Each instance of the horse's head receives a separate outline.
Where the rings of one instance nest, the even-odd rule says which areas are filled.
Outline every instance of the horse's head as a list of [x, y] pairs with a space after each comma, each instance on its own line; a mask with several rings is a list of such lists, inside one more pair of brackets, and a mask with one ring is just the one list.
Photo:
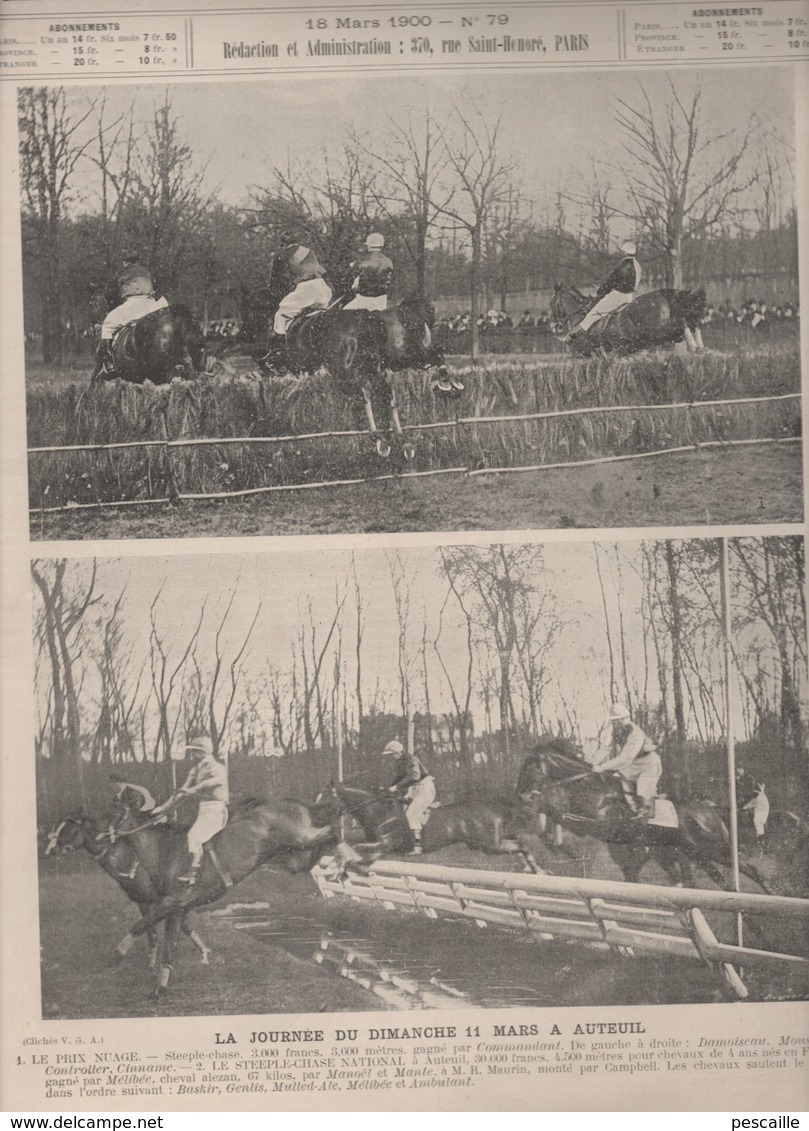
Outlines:
[[45, 856], [61, 855], [79, 848], [87, 841], [88, 836], [92, 835], [91, 824], [88, 818], [80, 816], [65, 818], [50, 831], [44, 852]]
[[557, 283], [554, 288], [550, 304], [550, 327], [553, 334], [562, 334], [568, 331], [572, 324], [577, 323], [591, 304], [591, 300], [576, 288]]

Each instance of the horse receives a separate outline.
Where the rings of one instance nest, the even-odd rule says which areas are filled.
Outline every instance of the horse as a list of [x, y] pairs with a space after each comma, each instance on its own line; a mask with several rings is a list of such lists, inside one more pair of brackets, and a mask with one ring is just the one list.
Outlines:
[[[642, 294], [627, 305], [603, 317], [585, 332], [576, 335], [571, 343], [575, 352], [587, 356], [598, 350], [628, 354], [643, 348], [671, 343], [684, 343], [695, 350], [703, 348], [700, 326], [707, 310], [704, 291], [691, 291], [666, 288]], [[576, 288], [556, 284], [551, 302], [552, 325], [555, 333], [564, 335], [577, 325], [598, 299], [584, 294]]]
[[[536, 873], [541, 871], [533, 855], [520, 838], [516, 827], [514, 806], [511, 802], [488, 798], [484, 800], [459, 801], [433, 808], [422, 832], [421, 846], [424, 853], [431, 853], [449, 845], [460, 843], [490, 855], [515, 854], [522, 858], [525, 871]], [[319, 812], [328, 812], [328, 803], [334, 804], [335, 814], [347, 813], [359, 823], [368, 842], [352, 846], [361, 854], [376, 856], [383, 854], [412, 852], [415, 844], [413, 834], [407, 823], [403, 803], [385, 790], [371, 789], [355, 784], [332, 782], [315, 800]]]
[[143, 914], [117, 946], [118, 955], [126, 955], [138, 937], [165, 921], [164, 950], [155, 994], [159, 995], [169, 987], [175, 942], [182, 919], [193, 909], [215, 901], [262, 865], [272, 860], [293, 874], [310, 869], [329, 850], [333, 851], [342, 867], [357, 859], [356, 853], [341, 841], [332, 825], [316, 826], [310, 807], [294, 799], [264, 800], [255, 799], [238, 806], [226, 826], [207, 843], [201, 868], [195, 884], [180, 889], [175, 880], [189, 866], [185, 833], [171, 829], [157, 831], [150, 821], [133, 830], [117, 829], [117, 836], [129, 838], [142, 866], [163, 887], [164, 895]]
[[197, 378], [205, 371], [207, 362], [206, 341], [201, 327], [188, 307], [181, 304], [173, 304], [155, 311], [124, 326], [112, 340], [113, 372], [95, 371], [92, 383], [117, 377], [126, 382], [141, 384], [147, 380], [157, 385], [166, 384], [178, 376], [189, 380]]
[[[638, 820], [627, 801], [622, 785], [612, 773], [599, 773], [572, 743], [564, 739], [548, 738], [540, 741], [522, 765], [517, 782], [517, 794], [524, 802], [532, 804], [554, 825], [578, 836], [590, 835], [605, 842], [613, 859], [629, 882], [638, 882], [642, 866], [653, 854], [675, 885], [694, 886], [693, 865], [699, 866], [720, 888], [727, 887], [723, 869], [731, 866], [730, 838], [726, 816], [718, 805], [707, 799], [672, 803], [678, 823], [670, 826]], [[740, 869], [768, 894], [771, 889], [757, 867], [747, 861], [740, 864]]]
[[[159, 874], [152, 874], [143, 867], [131, 841], [127, 839], [119, 839], [110, 829], [85, 816], [70, 816], [58, 823], [50, 833], [44, 855], [51, 856], [73, 850], [84, 849], [116, 882], [128, 898], [137, 905], [142, 916], [166, 894], [166, 885]], [[189, 922], [190, 915], [183, 915], [179, 926], [199, 950], [202, 964], [208, 965], [210, 950]], [[147, 933], [148, 949], [148, 966], [151, 970], [156, 966], [158, 950], [157, 929], [152, 927]], [[165, 840], [167, 830], [153, 829], [154, 833]]]
[[325, 310], [305, 311], [291, 323], [286, 333], [283, 359], [289, 371], [299, 374], [326, 369], [338, 387], [354, 404], [360, 423], [368, 428], [378, 455], [384, 458], [390, 456], [393, 442], [400, 446], [405, 459], [413, 459], [415, 452], [413, 444], [405, 439], [400, 419], [392, 373], [411, 368], [433, 371], [432, 389], [440, 394], [459, 396], [465, 386], [448, 374], [443, 353], [432, 340], [433, 309], [429, 304], [414, 297], [404, 298], [395, 308], [384, 311], [343, 310], [338, 303]]

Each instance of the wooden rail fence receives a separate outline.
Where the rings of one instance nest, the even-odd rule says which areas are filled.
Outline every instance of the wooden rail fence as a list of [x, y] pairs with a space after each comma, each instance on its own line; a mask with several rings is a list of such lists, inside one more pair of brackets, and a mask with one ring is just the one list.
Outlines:
[[556, 876], [506, 873], [399, 861], [377, 861], [366, 876], [356, 872], [339, 879], [325, 860], [312, 873], [323, 897], [372, 901], [389, 910], [406, 907], [432, 918], [462, 916], [483, 927], [494, 926], [529, 932], [535, 940], [566, 939], [631, 956], [640, 953], [700, 960], [711, 966], [740, 1000], [749, 996], [743, 971], [763, 969], [797, 974], [809, 980], [809, 957], [720, 942], [708, 921], [708, 914], [726, 913], [765, 917], [771, 927], [777, 919], [809, 928], [809, 899], [682, 888]]

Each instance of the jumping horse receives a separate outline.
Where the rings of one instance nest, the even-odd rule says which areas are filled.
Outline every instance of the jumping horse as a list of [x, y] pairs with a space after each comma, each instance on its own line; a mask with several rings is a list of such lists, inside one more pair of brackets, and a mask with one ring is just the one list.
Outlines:
[[[51, 856], [83, 849], [111, 876], [130, 900], [136, 904], [142, 917], [167, 893], [165, 878], [156, 871], [150, 873], [142, 864], [131, 839], [119, 836], [117, 832], [132, 825], [132, 819], [121, 821], [117, 831], [85, 816], [65, 817], [50, 833], [44, 855]], [[189, 921], [192, 917], [188, 913], [180, 918], [180, 927], [200, 951], [202, 963], [207, 965], [210, 951]], [[147, 932], [148, 950], [148, 965], [151, 970], [156, 966], [158, 951], [157, 929], [153, 927]], [[161, 845], [170, 834], [167, 829], [160, 830], [154, 829], [153, 833], [158, 837]]]
[[[613, 773], [599, 773], [570, 742], [564, 739], [549, 737], [540, 741], [521, 767], [516, 791], [523, 802], [532, 806], [554, 827], [568, 830], [576, 836], [592, 836], [606, 843], [611, 856], [629, 882], [639, 882], [641, 867], [653, 856], [675, 884], [694, 885], [693, 865], [699, 867], [720, 887], [727, 887], [724, 871], [731, 864], [729, 831], [725, 814], [719, 806], [707, 799], [671, 803], [677, 821], [665, 825], [639, 819], [628, 803], [622, 786]], [[766, 892], [770, 890], [765, 879], [754, 865], [744, 861], [739, 868]], [[562, 847], [550, 839], [552, 848]]]
[[[541, 871], [533, 855], [520, 838], [514, 817], [514, 806], [511, 802], [493, 799], [454, 802], [431, 809], [421, 837], [422, 851], [430, 853], [452, 844], [462, 843], [468, 847], [491, 855], [514, 854], [522, 858], [525, 871], [536, 873]], [[367, 841], [353, 846], [363, 857], [412, 852], [414, 845], [413, 834], [407, 823], [403, 803], [385, 790], [371, 789], [349, 782], [339, 783], [332, 782], [317, 798], [315, 804], [319, 813], [328, 813], [328, 804], [333, 805], [332, 820], [341, 814], [346, 814], [357, 820]]]
[[286, 335], [285, 361], [290, 371], [300, 374], [325, 368], [343, 394], [350, 398], [362, 424], [368, 428], [378, 455], [386, 458], [391, 454], [393, 442], [400, 447], [405, 459], [413, 459], [415, 452], [413, 444], [404, 437], [392, 374], [407, 369], [432, 370], [432, 390], [448, 395], [459, 396], [464, 385], [448, 375], [442, 352], [431, 341], [432, 308], [410, 297], [387, 311], [342, 310], [336, 307], [321, 311], [305, 312], [291, 323]]
[[236, 807], [227, 825], [207, 844], [199, 876], [193, 886], [179, 886], [176, 878], [189, 867], [185, 833], [133, 814], [114, 829], [115, 840], [129, 843], [139, 863], [160, 894], [159, 898], [148, 906], [116, 948], [119, 955], [127, 955], [137, 938], [164, 923], [163, 951], [155, 994], [159, 995], [168, 988], [177, 938], [185, 917], [193, 910], [215, 901], [262, 865], [272, 860], [291, 873], [309, 870], [327, 850], [334, 854], [342, 866], [356, 859], [356, 854], [346, 845], [341, 845], [332, 825], [316, 826], [310, 809], [302, 803], [291, 799], [253, 800]]
[[[704, 291], [675, 290], [666, 288], [642, 294], [627, 305], [603, 317], [586, 331], [573, 336], [571, 344], [576, 353], [586, 356], [598, 350], [628, 354], [648, 347], [673, 343], [682, 343], [694, 350], [703, 348], [701, 325], [707, 309]], [[597, 298], [584, 294], [576, 288], [556, 284], [551, 302], [551, 320], [554, 334], [566, 334], [575, 327], [595, 304]]]

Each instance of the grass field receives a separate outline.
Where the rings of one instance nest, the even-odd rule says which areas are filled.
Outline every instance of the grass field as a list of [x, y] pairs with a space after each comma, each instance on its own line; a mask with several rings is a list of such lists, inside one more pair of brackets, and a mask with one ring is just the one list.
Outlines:
[[[70, 370], [47, 376], [32, 366], [28, 394], [28, 446], [131, 444], [146, 440], [209, 438], [221, 441], [203, 446], [131, 448], [33, 454], [29, 461], [29, 496], [35, 537], [86, 537], [101, 525], [82, 505], [165, 498], [179, 493], [206, 495], [460, 468], [481, 471], [641, 454], [672, 448], [763, 438], [796, 439], [800, 433], [800, 408], [797, 399], [738, 406], [663, 408], [668, 404], [793, 394], [801, 388], [797, 337], [786, 340], [683, 358], [662, 351], [625, 358], [579, 360], [566, 356], [484, 359], [479, 366], [452, 365], [467, 387], [460, 401], [435, 399], [424, 373], [408, 372], [395, 377], [401, 414], [417, 449], [413, 462], [405, 462], [398, 451], [388, 461], [378, 458], [367, 435], [296, 439], [303, 434], [349, 431], [356, 427], [352, 406], [325, 375], [271, 379], [231, 368], [216, 379], [159, 388], [111, 383], [90, 389], [69, 380]], [[104, 528], [114, 527], [126, 537], [159, 536], [163, 527], [188, 533], [297, 533], [365, 530], [534, 528], [651, 525], [660, 523], [785, 522], [801, 520], [800, 444], [696, 451], [620, 464], [535, 473], [400, 480], [268, 496], [226, 504], [236, 529], [220, 507], [185, 503], [170, 515], [153, 507], [103, 512]], [[617, 405], [646, 406], [633, 411], [567, 415], [548, 420], [523, 420], [524, 415]], [[282, 442], [247, 444], [246, 438], [290, 437]]]

